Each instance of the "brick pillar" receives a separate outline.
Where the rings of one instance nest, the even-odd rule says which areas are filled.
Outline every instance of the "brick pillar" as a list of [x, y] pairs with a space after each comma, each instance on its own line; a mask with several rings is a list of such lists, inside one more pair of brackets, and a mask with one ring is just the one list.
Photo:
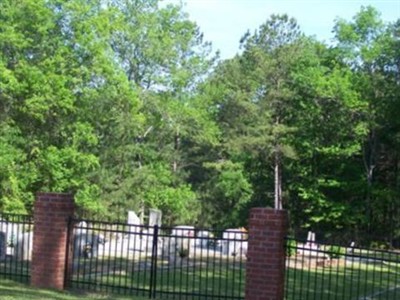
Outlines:
[[284, 239], [286, 235], [287, 225], [287, 212], [283, 210], [276, 210], [269, 208], [254, 208], [250, 210], [249, 229], [249, 234], [246, 270], [246, 277], [245, 300], [282, 300], [284, 297], [284, 286], [285, 256]]
[[72, 216], [74, 212], [74, 199], [72, 195], [68, 194], [46, 193], [37, 193], [34, 205], [34, 232], [31, 271], [31, 285], [35, 287], [63, 290], [64, 286], [66, 263], [67, 244], [68, 232], [68, 217]]

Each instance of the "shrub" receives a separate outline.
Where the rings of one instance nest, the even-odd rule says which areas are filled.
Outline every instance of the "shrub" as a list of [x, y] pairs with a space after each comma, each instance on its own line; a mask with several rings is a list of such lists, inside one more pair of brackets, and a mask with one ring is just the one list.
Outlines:
[[188, 257], [189, 255], [189, 249], [186, 249], [182, 248], [178, 250], [178, 253], [179, 257], [183, 259], [184, 258]]
[[295, 255], [297, 250], [297, 241], [292, 238], [288, 238], [286, 242], [286, 255], [287, 257], [291, 257]]
[[372, 241], [370, 245], [370, 248], [374, 249], [383, 250], [387, 250], [391, 248], [389, 243], [381, 241]]
[[327, 252], [328, 250], [328, 256], [332, 259], [339, 258], [345, 255], [346, 251], [345, 248], [337, 245], [331, 245], [330, 247], [329, 245]]

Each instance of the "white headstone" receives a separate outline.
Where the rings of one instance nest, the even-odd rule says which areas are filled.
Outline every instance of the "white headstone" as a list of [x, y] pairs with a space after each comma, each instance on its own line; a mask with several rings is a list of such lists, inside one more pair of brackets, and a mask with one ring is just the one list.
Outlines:
[[134, 211], [128, 211], [128, 225], [133, 225], [135, 226], [130, 226], [130, 232], [140, 232], [140, 228], [137, 226], [141, 225], [140, 219], [136, 214]]
[[307, 242], [311, 242], [314, 243], [315, 241], [315, 233], [311, 231], [309, 231], [307, 237]]
[[3, 221], [0, 217], [0, 261], [5, 259], [7, 252], [7, 234], [5, 226], [6, 222], [7, 221]]
[[162, 216], [162, 212], [160, 210], [154, 209], [149, 209], [149, 226], [154, 226], [156, 225], [161, 226], [162, 222], [161, 224]]
[[202, 248], [207, 248], [209, 245], [210, 239], [212, 238], [212, 234], [208, 231], [206, 230], [202, 230], [204, 231], [200, 231], [197, 233], [196, 246]]
[[7, 248], [6, 244], [7, 244], [6, 238], [6, 234], [4, 232], [0, 232], [0, 261], [1, 261], [5, 260], [6, 256], [6, 252]]
[[18, 237], [22, 234], [23, 230], [23, 224], [9, 222], [4, 220], [0, 219], [0, 231], [5, 233], [6, 246], [7, 245], [13, 245], [15, 244]]
[[79, 222], [76, 228], [76, 234], [83, 234], [87, 232], [87, 222], [83, 221]]
[[183, 226], [178, 226], [174, 227], [171, 233], [171, 236], [165, 238], [164, 248], [168, 257], [169, 262], [172, 263], [179, 262], [183, 260], [187, 260], [190, 256], [190, 249], [194, 244], [190, 242], [194, 238], [195, 232], [194, 226], [185, 226], [181, 225]]
[[222, 253], [226, 255], [230, 255], [234, 256], [239, 255], [243, 255], [247, 254], [247, 249], [246, 232], [241, 228], [238, 228], [234, 229], [227, 229], [223, 234], [222, 249]]
[[307, 237], [307, 239], [305, 247], [308, 248], [313, 249], [317, 249], [318, 247], [316, 243], [315, 242], [316, 238], [315, 237], [315, 233], [311, 231], [309, 231]]
[[15, 257], [19, 260], [31, 260], [32, 253], [33, 237], [33, 232], [25, 232], [18, 237], [15, 247], [15, 251], [14, 253]]

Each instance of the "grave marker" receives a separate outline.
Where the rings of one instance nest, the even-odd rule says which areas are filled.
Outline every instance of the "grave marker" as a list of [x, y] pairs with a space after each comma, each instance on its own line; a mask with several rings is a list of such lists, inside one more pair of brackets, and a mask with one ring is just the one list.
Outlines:
[[128, 211], [128, 222], [127, 220], [128, 225], [134, 225], [129, 227], [129, 231], [132, 233], [135, 233], [140, 232], [140, 227], [137, 226], [141, 225], [141, 223], [140, 219], [136, 214], [134, 211]]
[[6, 252], [7, 248], [6, 244], [7, 244], [6, 238], [6, 234], [4, 232], [0, 232], [0, 261], [2, 261], [6, 259]]

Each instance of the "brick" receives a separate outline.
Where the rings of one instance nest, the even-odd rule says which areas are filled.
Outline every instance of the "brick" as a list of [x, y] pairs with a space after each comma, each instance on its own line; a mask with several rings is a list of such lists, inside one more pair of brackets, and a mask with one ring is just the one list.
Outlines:
[[248, 255], [246, 269], [246, 277], [245, 300], [279, 300], [283, 299], [285, 258], [284, 238], [286, 235], [287, 211], [277, 210], [269, 208], [253, 208], [250, 212], [249, 224]]
[[57, 289], [62, 290], [64, 287], [64, 277], [66, 265], [65, 260], [66, 256], [66, 252], [68, 217], [74, 215], [74, 201], [73, 196], [68, 194], [46, 193], [37, 193], [34, 205], [34, 235], [32, 251], [31, 278], [31, 283], [34, 287]]

